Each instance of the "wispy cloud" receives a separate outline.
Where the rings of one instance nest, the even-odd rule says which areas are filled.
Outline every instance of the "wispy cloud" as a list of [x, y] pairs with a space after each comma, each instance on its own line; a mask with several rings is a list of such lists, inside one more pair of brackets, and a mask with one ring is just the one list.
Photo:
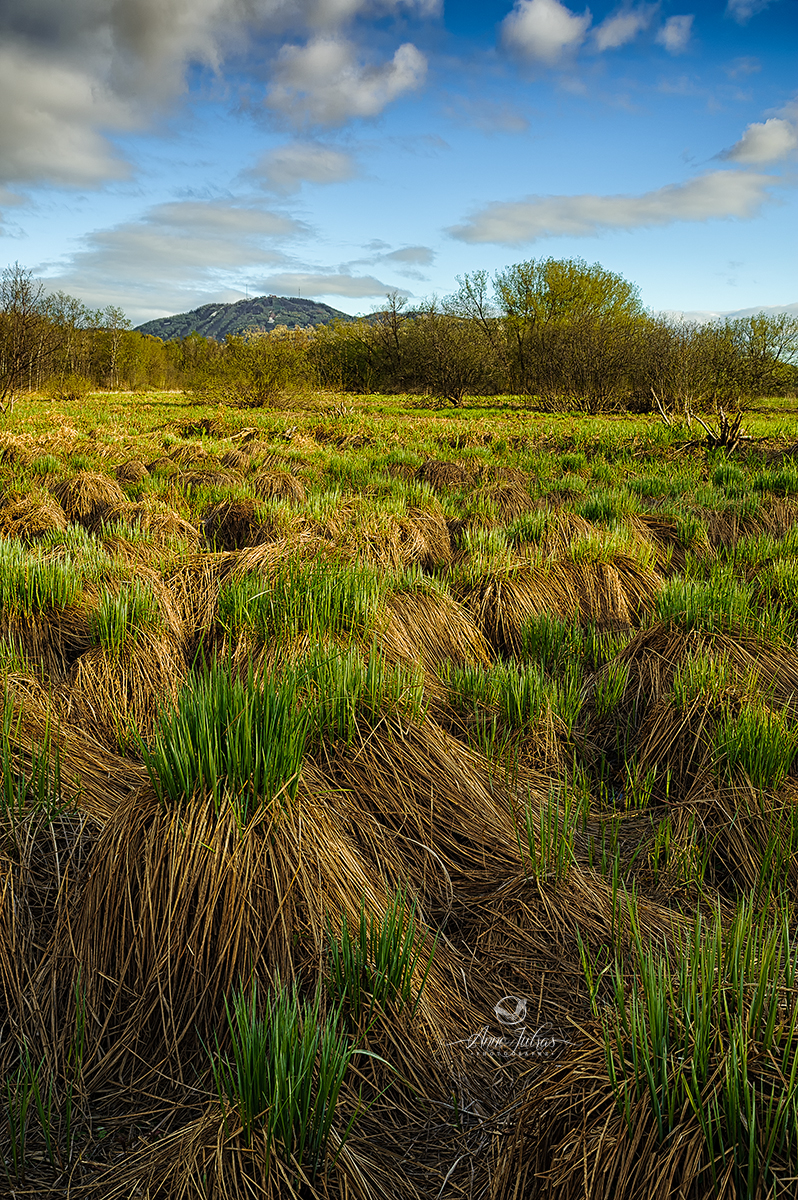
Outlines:
[[694, 18], [693, 14], [683, 15], [670, 16], [657, 33], [656, 41], [664, 47], [670, 54], [677, 55], [685, 52], [689, 46]]
[[637, 7], [624, 7], [607, 17], [593, 32], [593, 37], [596, 48], [600, 51], [619, 48], [633, 41], [638, 35], [649, 27], [657, 10], [657, 4], [645, 4]]
[[142, 320], [153, 311], [162, 311], [165, 305], [176, 311], [198, 296], [216, 292], [238, 272], [247, 273], [254, 268], [275, 267], [287, 262], [283, 244], [307, 233], [306, 227], [289, 217], [251, 205], [217, 202], [184, 201], [157, 205], [140, 219], [93, 232], [64, 266], [49, 270], [47, 284], [66, 290], [93, 305], [118, 304]]
[[295, 294], [299, 292], [304, 296], [309, 298], [317, 296], [339, 296], [354, 299], [364, 299], [381, 297], [393, 292], [404, 296], [412, 294], [369, 275], [356, 275], [343, 272], [336, 273], [289, 271], [259, 279], [257, 286], [270, 293]]
[[305, 183], [322, 184], [333, 184], [348, 181], [357, 175], [357, 163], [351, 154], [334, 147], [314, 142], [295, 142], [278, 147], [262, 157], [256, 165], [247, 174], [258, 181], [265, 189], [283, 195], [295, 194]]
[[726, 11], [727, 15], [740, 24], [745, 24], [756, 14], [765, 9], [771, 2], [771, 0], [728, 0]]
[[680, 221], [700, 222], [714, 219], [754, 217], [769, 197], [769, 189], [779, 181], [771, 176], [740, 171], [714, 171], [682, 184], [669, 185], [637, 196], [629, 195], [602, 196], [593, 194], [548, 196], [531, 196], [521, 201], [492, 203], [476, 213], [467, 221], [448, 232], [464, 242], [518, 245], [553, 236], [592, 236], [608, 230], [668, 225]]

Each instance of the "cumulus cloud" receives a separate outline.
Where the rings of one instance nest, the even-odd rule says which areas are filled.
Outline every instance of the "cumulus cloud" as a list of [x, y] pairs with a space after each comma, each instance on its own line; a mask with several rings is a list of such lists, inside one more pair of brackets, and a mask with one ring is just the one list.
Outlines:
[[619, 195], [532, 196], [517, 202], [498, 202], [488, 205], [465, 223], [448, 231], [455, 237], [465, 242], [516, 245], [554, 236], [592, 236], [608, 230], [668, 225], [680, 221], [703, 221], [722, 218], [749, 218], [755, 216], [768, 198], [768, 189], [778, 181], [775, 177], [739, 171], [714, 171], [682, 184], [670, 185], [637, 196]]
[[315, 119], [336, 121], [350, 115], [374, 115], [396, 96], [421, 83], [427, 63], [410, 43], [400, 47], [391, 61], [375, 67], [357, 64], [355, 49], [339, 35], [343, 25], [357, 17], [408, 14], [423, 18], [438, 14], [442, 0], [253, 0], [68, 0], [3, 0], [0, 9], [0, 102], [4, 116], [0, 156], [0, 182], [88, 186], [124, 174], [125, 166], [110, 141], [114, 134], [147, 127], [154, 117], [186, 90], [188, 68], [200, 63], [217, 72], [233, 54], [241, 61], [258, 39], [314, 34], [306, 47], [287, 45], [278, 60], [278, 85], [274, 98], [277, 108], [297, 101]]
[[258, 286], [268, 293], [294, 294], [298, 291], [308, 297], [326, 295], [347, 297], [355, 299], [379, 297], [394, 292], [401, 296], [406, 296], [411, 294], [404, 290], [383, 282], [373, 276], [368, 275], [364, 276], [353, 275], [346, 272], [333, 273], [319, 272], [283, 272], [258, 281]]
[[694, 16], [690, 15], [676, 15], [669, 18], [657, 32], [656, 41], [660, 44], [670, 53], [675, 55], [682, 53], [686, 50], [690, 40]]
[[93, 185], [107, 179], [123, 177], [127, 172], [127, 167], [100, 129], [130, 129], [136, 126], [136, 115], [128, 104], [114, 95], [108, 87], [80, 68], [23, 47], [4, 46], [0, 51], [0, 110], [4, 114], [0, 126], [0, 180], [25, 184], [47, 182], [71, 186]]
[[357, 166], [352, 155], [333, 147], [311, 142], [295, 142], [279, 147], [265, 155], [249, 174], [255, 177], [263, 187], [278, 194], [287, 195], [297, 192], [304, 183], [332, 184], [351, 180], [357, 173]]
[[352, 42], [336, 36], [315, 38], [304, 45], [286, 45], [281, 50], [276, 68], [276, 81], [268, 92], [267, 105], [280, 111], [294, 124], [309, 123], [327, 125], [340, 124], [353, 117], [367, 118], [376, 116], [391, 102], [404, 93], [419, 88], [425, 77], [428, 61], [412, 43], [401, 44], [390, 61], [377, 65], [369, 65], [358, 61], [357, 49]]
[[773, 117], [761, 123], [753, 123], [748, 126], [738, 142], [720, 155], [721, 158], [746, 165], [762, 165], [776, 162], [789, 156], [798, 148], [798, 123], [787, 119]]
[[768, 6], [771, 0], [728, 0], [726, 11], [727, 15], [739, 23], [744, 24], [754, 15], [763, 10]]
[[215, 202], [181, 201], [154, 206], [142, 218], [92, 233], [66, 266], [46, 278], [49, 286], [66, 290], [93, 305], [118, 304], [141, 320], [171, 302], [171, 311], [180, 311], [196, 295], [205, 295], [233, 273], [282, 264], [287, 261], [279, 241], [307, 233], [305, 227], [286, 216], [249, 205]]
[[588, 9], [581, 15], [575, 14], [558, 0], [516, 0], [513, 9], [504, 20], [501, 27], [502, 41], [506, 49], [527, 59], [549, 65], [554, 65], [583, 43], [592, 18]]
[[642, 5], [637, 8], [624, 8], [606, 18], [594, 31], [593, 35], [596, 47], [600, 51], [618, 48], [633, 41], [639, 33], [648, 28], [656, 11], [656, 5]]

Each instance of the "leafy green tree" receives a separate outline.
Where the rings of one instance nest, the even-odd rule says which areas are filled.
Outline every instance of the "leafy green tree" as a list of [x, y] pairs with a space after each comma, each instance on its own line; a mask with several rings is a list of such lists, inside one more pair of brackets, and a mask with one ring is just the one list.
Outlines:
[[459, 405], [466, 394], [488, 394], [496, 390], [499, 373], [480, 326], [473, 318], [459, 313], [454, 302], [432, 300], [416, 312], [405, 332], [405, 357], [411, 362], [414, 385], [443, 401]]

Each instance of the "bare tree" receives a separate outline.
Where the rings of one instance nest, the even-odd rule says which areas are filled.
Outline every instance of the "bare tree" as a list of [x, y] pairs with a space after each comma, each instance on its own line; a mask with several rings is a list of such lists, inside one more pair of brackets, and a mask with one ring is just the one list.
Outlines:
[[57, 340], [57, 330], [48, 315], [48, 301], [42, 283], [33, 279], [31, 272], [16, 263], [3, 270], [0, 280], [0, 412], [7, 413], [12, 411], [16, 398], [25, 387], [30, 391], [47, 371], [50, 356]]

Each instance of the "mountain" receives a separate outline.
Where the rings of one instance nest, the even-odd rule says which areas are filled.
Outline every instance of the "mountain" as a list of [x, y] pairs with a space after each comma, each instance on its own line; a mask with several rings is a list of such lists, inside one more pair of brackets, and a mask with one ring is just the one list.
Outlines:
[[291, 329], [329, 323], [335, 320], [350, 322], [356, 318], [330, 306], [307, 299], [282, 297], [269, 295], [241, 300], [235, 303], [207, 304], [189, 312], [148, 321], [138, 326], [137, 331], [159, 337], [164, 341], [183, 338], [195, 332], [203, 336], [222, 340], [228, 335], [242, 334], [249, 329], [269, 329], [281, 324]]

